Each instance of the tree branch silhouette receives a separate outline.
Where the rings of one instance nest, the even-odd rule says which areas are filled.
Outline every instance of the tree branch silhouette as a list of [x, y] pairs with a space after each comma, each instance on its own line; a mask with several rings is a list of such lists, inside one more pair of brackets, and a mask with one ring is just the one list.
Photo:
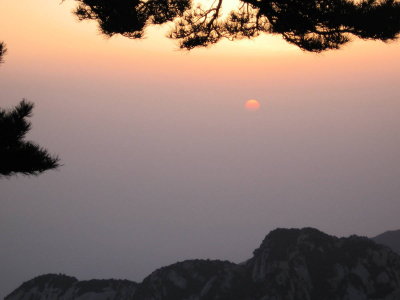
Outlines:
[[[0, 108], [0, 178], [3, 176], [11, 176], [20, 173], [27, 175], [38, 175], [46, 170], [55, 169], [60, 166], [58, 157], [50, 155], [47, 150], [35, 143], [28, 141], [24, 141], [25, 136], [31, 128], [31, 123], [25, 119], [32, 117], [32, 112], [34, 104], [23, 99], [15, 108], [8, 110]], [[0, 63], [4, 63], [3, 59], [4, 55], [7, 51], [6, 46], [4, 42], [0, 42]]]
[[280, 35], [288, 42], [306, 51], [319, 52], [330, 49], [337, 49], [348, 42], [354, 37], [385, 41], [397, 39], [400, 31], [400, 3], [396, 0], [363, 0], [359, 1], [347, 0], [241, 0], [241, 5], [226, 17], [220, 15], [224, 0], [216, 0], [213, 4], [206, 8], [201, 5], [193, 6], [192, 0], [74, 0], [79, 3], [74, 12], [80, 20], [96, 20], [100, 27], [101, 32], [109, 36], [119, 34], [131, 38], [142, 38], [146, 27], [156, 24], [162, 24], [173, 21], [174, 27], [167, 37], [178, 40], [180, 48], [189, 50], [198, 47], [206, 47], [219, 41], [223, 38], [234, 40], [246, 38], [254, 38], [263, 33]]
[[0, 108], [0, 176], [10, 176], [19, 173], [26, 175], [38, 175], [44, 171], [57, 168], [59, 165], [59, 158], [55, 156], [50, 155], [47, 150], [32, 142], [24, 141], [25, 136], [31, 128], [31, 123], [25, 119], [32, 117], [32, 112], [34, 104], [23, 99], [16, 107], [8, 111]]
[[7, 50], [6, 46], [4, 42], [0, 42], [0, 63], [3, 63], [4, 61], [4, 55], [6, 54]]

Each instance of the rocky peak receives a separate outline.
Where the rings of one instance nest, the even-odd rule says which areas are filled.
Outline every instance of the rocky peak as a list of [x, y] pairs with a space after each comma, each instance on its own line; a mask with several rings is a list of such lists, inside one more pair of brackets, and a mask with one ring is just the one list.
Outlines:
[[365, 237], [352, 236], [348, 238], [339, 238], [331, 236], [311, 228], [302, 229], [277, 229], [268, 234], [259, 248], [254, 251], [254, 257], [247, 262], [247, 266], [251, 269], [251, 275], [253, 280], [263, 285], [265, 293], [274, 294], [285, 294], [287, 298], [298, 299], [371, 299], [375, 298], [384, 299], [400, 288], [400, 257], [387, 248], [382, 247]]
[[294, 251], [296, 249], [306, 251], [312, 250], [316, 247], [328, 247], [332, 246], [332, 241], [338, 238], [330, 236], [314, 228], [292, 229], [287, 229], [279, 228], [270, 232], [265, 238], [258, 249], [253, 252], [254, 256], [255, 257], [267, 255], [269, 259], [278, 260], [285, 258], [287, 253]]

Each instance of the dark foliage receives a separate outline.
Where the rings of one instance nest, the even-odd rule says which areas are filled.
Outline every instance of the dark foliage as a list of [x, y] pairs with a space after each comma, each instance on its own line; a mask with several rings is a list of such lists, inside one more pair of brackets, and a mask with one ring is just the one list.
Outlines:
[[31, 123], [26, 119], [32, 116], [33, 103], [22, 100], [14, 109], [8, 110], [0, 109], [0, 176], [8, 176], [20, 173], [27, 175], [37, 175], [47, 170], [59, 167], [59, 158], [50, 155], [47, 150], [34, 143], [24, 140], [26, 134], [31, 128]]
[[146, 26], [153, 24], [162, 24], [174, 20], [175, 28], [170, 32], [169, 37], [178, 40], [181, 48], [188, 49], [213, 44], [224, 38], [232, 40], [246, 38], [253, 38], [262, 33], [279, 34], [287, 41], [307, 51], [318, 52], [329, 49], [335, 49], [350, 41], [352, 36], [364, 39], [370, 39], [386, 41], [396, 39], [400, 31], [400, 3], [396, 0], [363, 0], [359, 1], [349, 0], [241, 0], [241, 5], [224, 19], [221, 12], [224, 0], [217, 0], [209, 7], [205, 8], [200, 5], [193, 8], [191, 0], [117, 0], [113, 1], [103, 0], [74, 0], [79, 3], [75, 11], [80, 20], [90, 19], [97, 20], [103, 33], [109, 36], [120, 34], [132, 38], [142, 38]]
[[90, 19], [98, 21], [101, 31], [105, 34], [110, 36], [116, 34], [120, 34], [127, 37], [134, 38], [139, 38], [143, 37], [143, 32], [146, 26], [150, 24], [161, 24], [172, 20], [177, 17], [182, 15], [184, 11], [190, 8], [190, 0], [150, 0], [146, 1], [134, 0], [75, 0], [79, 3], [75, 11], [75, 13], [80, 20]]
[[0, 42], [0, 63], [3, 63], [4, 62], [3, 58], [7, 51], [7, 50], [6, 46], [4, 42]]

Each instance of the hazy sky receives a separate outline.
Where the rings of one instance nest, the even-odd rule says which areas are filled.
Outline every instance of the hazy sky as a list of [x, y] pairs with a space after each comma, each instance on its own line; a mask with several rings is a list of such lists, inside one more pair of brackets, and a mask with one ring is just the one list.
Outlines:
[[[94, 22], [77, 22], [71, 12], [73, 1], [1, 0], [0, 39], [7, 43], [9, 51], [0, 70], [0, 107], [13, 107], [24, 97], [35, 102], [33, 129], [28, 138], [39, 143], [60, 156], [63, 166], [38, 177], [19, 176], [0, 180], [0, 298], [5, 296], [24, 281], [44, 273], [65, 273], [82, 279], [101, 278], [124, 278], [139, 281], [159, 267], [190, 258], [228, 259], [237, 263], [249, 258], [267, 233], [277, 227], [297, 227], [312, 226], [339, 236], [354, 234], [373, 236], [386, 230], [399, 228], [400, 197], [400, 84], [400, 43], [354, 42], [340, 50], [317, 55], [305, 53], [275, 37], [266, 37], [237, 43], [223, 42], [214, 47], [186, 52], [178, 51], [175, 43], [163, 38], [163, 29], [149, 30], [145, 41], [135, 41], [119, 37], [107, 39], [99, 34]], [[245, 101], [252, 98], [260, 100], [261, 110], [250, 113], [243, 108]]]

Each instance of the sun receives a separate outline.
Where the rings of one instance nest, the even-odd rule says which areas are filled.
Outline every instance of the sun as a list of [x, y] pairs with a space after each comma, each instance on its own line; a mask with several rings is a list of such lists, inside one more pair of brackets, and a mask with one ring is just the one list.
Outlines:
[[244, 106], [246, 110], [251, 111], [256, 111], [260, 109], [260, 103], [259, 101], [254, 99], [251, 99], [246, 101]]

